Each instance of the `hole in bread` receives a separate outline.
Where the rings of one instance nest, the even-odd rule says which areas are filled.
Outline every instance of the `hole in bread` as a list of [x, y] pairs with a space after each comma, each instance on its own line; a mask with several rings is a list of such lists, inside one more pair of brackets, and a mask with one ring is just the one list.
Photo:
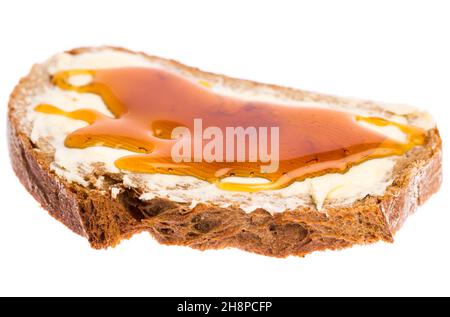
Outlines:
[[299, 224], [295, 224], [294, 223], [290, 224], [287, 224], [283, 225], [279, 233], [279, 237], [280, 236], [288, 241], [301, 241], [305, 239], [308, 235], [308, 230], [303, 226]]
[[160, 214], [166, 210], [171, 209], [177, 207], [176, 203], [160, 198], [156, 198], [149, 201], [144, 201], [139, 198], [139, 194], [132, 190], [124, 190], [118, 197], [121, 203], [133, 218], [139, 221], [146, 218], [150, 218], [156, 216]]
[[287, 242], [288, 241], [295, 243], [304, 240], [308, 235], [308, 231], [303, 225], [295, 223], [291, 223], [278, 225], [273, 223], [269, 225], [269, 230], [280, 239]]
[[159, 228], [158, 230], [161, 234], [166, 235], [172, 235], [174, 232], [174, 230], [170, 228]]
[[209, 232], [221, 224], [220, 218], [214, 214], [210, 213], [202, 213], [204, 214], [197, 215], [192, 219], [192, 223], [194, 223], [194, 229], [201, 233], [205, 233]]
[[192, 238], [192, 239], [197, 237], [200, 235], [197, 233], [191, 232], [190, 231], [187, 235], [188, 238]]

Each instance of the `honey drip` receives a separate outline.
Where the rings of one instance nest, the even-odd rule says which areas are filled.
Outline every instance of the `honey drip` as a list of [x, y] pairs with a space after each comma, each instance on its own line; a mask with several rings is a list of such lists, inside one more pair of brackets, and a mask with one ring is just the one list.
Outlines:
[[[328, 173], [343, 173], [352, 166], [371, 159], [395, 155], [401, 155], [413, 147], [424, 143], [424, 133], [422, 129], [389, 121], [384, 118], [356, 116], [347, 112], [329, 109], [290, 106], [257, 101], [244, 100], [215, 93], [208, 85], [191, 81], [163, 70], [148, 68], [115, 68], [113, 69], [91, 70], [79, 69], [59, 72], [52, 77], [53, 84], [64, 90], [97, 94], [102, 98], [113, 116], [106, 115], [88, 108], [67, 112], [53, 105], [41, 104], [36, 107], [36, 111], [84, 121], [89, 124], [69, 134], [65, 140], [65, 146], [72, 148], [85, 148], [95, 146], [104, 146], [128, 150], [137, 154], [121, 157], [114, 163], [119, 169], [139, 173], [160, 173], [192, 176], [215, 183], [221, 189], [252, 192], [263, 190], [279, 189], [299, 180]], [[171, 139], [172, 129], [181, 125], [192, 130], [195, 118], [202, 118], [204, 127], [215, 126], [225, 131], [225, 127], [279, 127], [279, 167], [276, 173], [260, 173], [261, 162], [187, 162], [175, 163], [171, 156], [171, 149], [177, 140]], [[360, 121], [377, 126], [393, 126], [401, 130], [406, 136], [406, 143], [400, 143], [358, 123]], [[243, 184], [220, 181], [227, 176], [262, 177], [270, 181], [260, 184]], [[89, 76], [90, 82], [80, 86], [71, 84], [72, 76]]]

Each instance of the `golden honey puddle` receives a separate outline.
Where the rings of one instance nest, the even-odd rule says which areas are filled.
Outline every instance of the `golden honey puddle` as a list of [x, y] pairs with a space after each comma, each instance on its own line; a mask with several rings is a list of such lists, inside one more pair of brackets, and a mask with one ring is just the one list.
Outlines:
[[[39, 112], [85, 121], [88, 125], [69, 134], [65, 140], [65, 145], [70, 148], [82, 148], [101, 146], [128, 150], [137, 154], [121, 157], [114, 164], [122, 170], [139, 173], [158, 173], [193, 176], [214, 183], [221, 189], [251, 192], [285, 187], [296, 181], [333, 172], [343, 173], [352, 166], [371, 159], [403, 154], [413, 147], [424, 143], [425, 135], [422, 129], [389, 121], [383, 118], [358, 116], [342, 111], [318, 108], [289, 106], [257, 101], [250, 101], [221, 95], [214, 92], [210, 83], [203, 81], [195, 83], [163, 70], [148, 68], [116, 68], [112, 69], [92, 70], [79, 69], [59, 72], [53, 76], [52, 83], [62, 89], [85, 93], [94, 93], [102, 98], [113, 117], [107, 116], [88, 107], [66, 113], [55, 105], [41, 104], [34, 109]], [[213, 126], [225, 131], [226, 127], [279, 127], [279, 169], [272, 173], [261, 173], [262, 162], [193, 162], [175, 163], [171, 156], [171, 148], [178, 140], [170, 138], [174, 127], [184, 126], [192, 131], [195, 118], [202, 118], [204, 127]], [[406, 136], [407, 142], [403, 143], [388, 138], [382, 134], [362, 126], [359, 121], [378, 126], [393, 126], [401, 130]], [[220, 181], [227, 176], [262, 177], [270, 181], [262, 184], [243, 184]], [[78, 87], [69, 83], [72, 76], [90, 76], [90, 82]], [[250, 153], [247, 141], [246, 154]], [[203, 146], [209, 141], [203, 140]]]

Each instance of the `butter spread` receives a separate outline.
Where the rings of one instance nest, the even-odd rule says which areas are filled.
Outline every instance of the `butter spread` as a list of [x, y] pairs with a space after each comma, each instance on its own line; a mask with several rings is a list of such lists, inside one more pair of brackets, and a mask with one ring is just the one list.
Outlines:
[[[211, 202], [223, 206], [238, 204], [246, 211], [251, 211], [257, 208], [263, 208], [271, 212], [283, 211], [307, 204], [314, 203], [319, 210], [328, 202], [343, 204], [350, 203], [367, 195], [381, 195], [391, 183], [391, 173], [397, 157], [393, 156], [366, 161], [351, 168], [344, 174], [331, 173], [298, 181], [280, 189], [257, 192], [250, 195], [247, 193], [223, 190], [206, 181], [190, 176], [159, 174], [125, 173], [123, 185], [131, 187], [141, 187], [145, 189], [140, 199], [147, 200], [156, 197], [167, 197], [173, 200], [186, 203]], [[44, 137], [55, 149], [55, 157], [52, 167], [56, 174], [87, 187], [89, 174], [93, 171], [95, 164], [100, 162], [106, 171], [116, 173], [120, 171], [113, 163], [119, 158], [133, 153], [128, 150], [94, 146], [82, 149], [69, 148], [64, 145], [64, 141], [68, 134], [88, 124], [82, 121], [35, 112], [33, 108], [40, 103], [56, 104], [65, 111], [73, 111], [87, 106], [106, 115], [112, 115], [101, 98], [95, 94], [74, 92], [52, 87], [33, 99], [27, 119], [32, 122], [31, 140], [35, 142]], [[60, 54], [51, 59], [48, 64], [50, 73], [76, 68], [103, 68], [133, 66], [144, 67], [166, 67], [160, 63], [150, 61], [139, 55], [106, 50], [96, 52], [84, 53], [78, 55]], [[394, 126], [381, 127], [370, 125], [380, 133], [400, 142], [405, 142], [405, 134]], [[255, 177], [230, 177], [224, 180], [240, 183], [263, 183], [268, 180]], [[225, 94], [233, 89], [220, 83], [208, 83], [214, 90]], [[270, 101], [275, 98], [279, 103], [281, 98], [276, 99], [270, 92], [264, 91], [258, 96], [259, 100]], [[71, 79], [74, 86], [86, 84], [90, 79], [80, 76]], [[431, 119], [421, 115], [416, 115], [418, 122], [424, 121], [423, 127], [429, 127]], [[336, 105], [319, 104], [308, 101], [303, 106], [334, 107]], [[395, 120], [404, 122], [405, 109], [401, 109]], [[286, 100], [281, 101], [302, 107], [301, 101]], [[361, 109], [355, 106], [355, 113], [361, 115]], [[412, 114], [419, 113], [414, 108], [410, 108]], [[118, 193], [116, 188], [111, 190], [114, 195]], [[394, 113], [395, 107], [387, 110]], [[370, 110], [362, 115], [371, 115]]]

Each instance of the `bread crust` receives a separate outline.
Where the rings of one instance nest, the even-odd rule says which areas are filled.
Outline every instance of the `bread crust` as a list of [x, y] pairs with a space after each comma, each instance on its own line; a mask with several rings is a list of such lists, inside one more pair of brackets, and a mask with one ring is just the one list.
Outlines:
[[[29, 93], [39, 87], [38, 80], [42, 73], [42, 66], [36, 64], [28, 75], [22, 79], [11, 95], [8, 107], [8, 142], [12, 166], [20, 181], [39, 203], [54, 217], [76, 233], [87, 238], [93, 248], [104, 248], [113, 246], [139, 232], [146, 231], [162, 244], [188, 246], [202, 250], [226, 248], [231, 247], [269, 256], [284, 257], [291, 255], [302, 256], [313, 251], [328, 249], [339, 249], [356, 244], [372, 243], [380, 240], [392, 242], [395, 233], [409, 216], [434, 193], [438, 190], [442, 181], [442, 146], [437, 128], [428, 131], [426, 146], [411, 150], [396, 168], [395, 180], [382, 197], [367, 196], [351, 205], [334, 208], [327, 207], [321, 213], [313, 207], [302, 207], [295, 210], [272, 214], [262, 209], [247, 213], [236, 206], [223, 208], [210, 204], [200, 204], [192, 209], [187, 205], [160, 198], [156, 198], [148, 202], [140, 201], [132, 189], [125, 190], [115, 199], [107, 192], [70, 183], [50, 170], [51, 157], [32, 143], [20, 123], [19, 116]], [[343, 98], [298, 91], [293, 89], [269, 85], [269, 87], [292, 94], [307, 94], [314, 99], [345, 102]], [[198, 72], [205, 76], [216, 76], [172, 61], [164, 60], [190, 72]], [[92, 48], [80, 48], [68, 52], [74, 55]], [[225, 81], [242, 81], [222, 76]], [[258, 83], [244, 81], [248, 85], [263, 85]]]

